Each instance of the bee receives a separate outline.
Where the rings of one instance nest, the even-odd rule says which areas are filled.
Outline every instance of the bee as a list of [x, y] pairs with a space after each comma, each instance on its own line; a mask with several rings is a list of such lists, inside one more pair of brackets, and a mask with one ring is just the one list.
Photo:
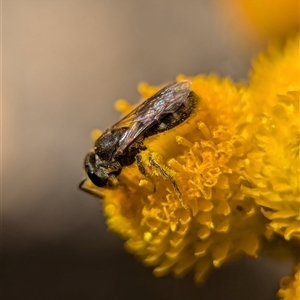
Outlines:
[[[193, 112], [198, 102], [198, 97], [191, 89], [191, 81], [185, 80], [179, 82], [168, 85], [146, 100], [138, 106], [131, 112], [118, 122], [104, 132], [96, 141], [94, 147], [86, 156], [84, 160], [84, 168], [88, 178], [85, 178], [79, 185], [80, 189], [98, 196], [100, 195], [93, 190], [85, 186], [85, 181], [89, 178], [95, 186], [105, 188], [116, 188], [119, 184], [118, 178], [123, 168], [131, 165], [136, 162], [139, 170], [144, 176], [149, 177], [141, 159], [141, 152], [147, 149], [143, 142], [146, 138], [171, 129], [185, 121]], [[155, 160], [150, 158], [150, 164], [159, 171], [164, 178], [170, 180], [179, 198], [181, 197], [180, 191], [173, 177], [163, 168]]]

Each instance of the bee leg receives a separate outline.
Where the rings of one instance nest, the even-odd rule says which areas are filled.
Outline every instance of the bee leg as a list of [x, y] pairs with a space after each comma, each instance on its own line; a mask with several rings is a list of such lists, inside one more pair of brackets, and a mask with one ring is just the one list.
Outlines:
[[181, 192], [174, 178], [175, 175], [173, 171], [166, 166], [163, 166], [158, 163], [155, 158], [152, 152], [149, 156], [149, 161], [151, 166], [157, 170], [162, 177], [168, 180], [172, 183], [175, 193], [177, 196], [180, 202], [185, 209], [188, 210], [188, 208], [186, 204], [183, 199]]
[[143, 163], [141, 154], [139, 153], [138, 153], [135, 158], [136, 158], [137, 165], [140, 172], [142, 174], [146, 177], [148, 181], [150, 181], [153, 185], [153, 192], [157, 191], [156, 190], [156, 189], [155, 185], [150, 176], [147, 172], [145, 168]]
[[102, 194], [98, 191], [97, 190], [90, 187], [85, 186], [85, 182], [87, 181], [87, 178], [86, 178], [82, 180], [79, 185], [79, 189], [90, 194], [99, 198], [102, 199], [104, 198]]

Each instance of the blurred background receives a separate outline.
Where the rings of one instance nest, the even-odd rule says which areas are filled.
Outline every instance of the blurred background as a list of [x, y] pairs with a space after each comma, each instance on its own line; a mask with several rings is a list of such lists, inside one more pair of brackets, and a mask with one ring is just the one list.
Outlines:
[[261, 50], [265, 48], [266, 40], [255, 34], [244, 15], [229, 8], [223, 1], [189, 0], [185, 1], [91, 0], [40, 1], [28, 0], [2, 0], [2, 72], [3, 76], [2, 129], [2, 299], [219, 299], [274, 299], [281, 277], [289, 274], [291, 265], [264, 259], [254, 260], [246, 258], [231, 263], [212, 273], [205, 284], [200, 287], [194, 286], [192, 274], [181, 280], [169, 276], [157, 279], [151, 274], [151, 269], [143, 266], [123, 250], [123, 241], [107, 231], [99, 200], [79, 191], [77, 187], [84, 174], [82, 164], [85, 154], [92, 147], [91, 130], [97, 128], [104, 130], [118, 120], [119, 115], [114, 109], [114, 102], [119, 98], [124, 98], [133, 103], [138, 102], [137, 84], [143, 80], [151, 84], [160, 84], [174, 80], [177, 74], [191, 75], [217, 73], [221, 76], [246, 81], [252, 58]]

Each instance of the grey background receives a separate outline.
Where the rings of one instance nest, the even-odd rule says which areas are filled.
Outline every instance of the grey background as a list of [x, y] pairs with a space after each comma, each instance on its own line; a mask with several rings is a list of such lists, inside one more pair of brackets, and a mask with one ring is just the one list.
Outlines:
[[2, 70], [3, 74], [2, 167], [2, 295], [4, 299], [274, 299], [280, 278], [289, 272], [290, 264], [276, 263], [267, 259], [255, 261], [248, 258], [230, 264], [212, 273], [205, 285], [199, 288], [193, 285], [192, 274], [179, 281], [169, 276], [159, 279], [153, 277], [150, 269], [143, 266], [123, 250], [122, 240], [107, 231], [99, 201], [79, 191], [77, 186], [83, 175], [82, 164], [83, 157], [92, 145], [89, 135], [93, 128], [106, 129], [118, 119], [118, 114], [114, 109], [114, 101], [119, 98], [125, 98], [133, 103], [138, 100], [137, 85], [140, 81], [159, 84], [173, 80], [177, 74], [182, 73], [189, 75], [218, 73], [222, 76], [230, 76], [237, 80], [246, 79], [251, 59], [261, 46], [246, 47], [247, 41], [237, 35], [234, 28], [230, 28], [216, 8], [217, 1], [174, 0], [148, 1], [129, 0], [101, 1], [53, 1], [15, 0], [2, 2]]

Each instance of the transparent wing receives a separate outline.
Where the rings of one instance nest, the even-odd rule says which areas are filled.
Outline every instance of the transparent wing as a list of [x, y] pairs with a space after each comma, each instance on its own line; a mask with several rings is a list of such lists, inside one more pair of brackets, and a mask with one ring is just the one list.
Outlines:
[[139, 136], [146, 130], [150, 128], [160, 120], [167, 114], [175, 112], [184, 102], [187, 98], [190, 92], [191, 86], [191, 81], [185, 80], [180, 82], [171, 84], [163, 88], [136, 108], [113, 126], [112, 129], [124, 127], [128, 127], [128, 129], [123, 136], [119, 144], [119, 147], [115, 153], [115, 156], [122, 154], [125, 149]]

